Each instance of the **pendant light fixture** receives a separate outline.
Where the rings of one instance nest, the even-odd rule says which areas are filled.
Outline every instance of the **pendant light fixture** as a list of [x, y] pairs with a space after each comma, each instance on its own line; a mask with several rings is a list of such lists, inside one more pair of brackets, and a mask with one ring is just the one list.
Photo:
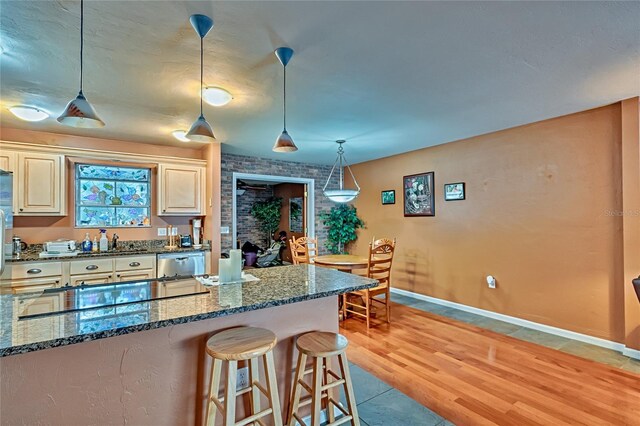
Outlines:
[[83, 93], [83, 49], [84, 9], [83, 0], [81, 0], [81, 10], [80, 31], [81, 35], [80, 46], [80, 89], [77, 97], [68, 103], [64, 111], [56, 120], [62, 124], [80, 128], [97, 128], [104, 127], [105, 123], [98, 117], [96, 112], [92, 105], [87, 101]]
[[[338, 151], [338, 156], [332, 168], [326, 183], [323, 188], [324, 195], [329, 199], [337, 203], [346, 203], [355, 199], [360, 194], [360, 188], [344, 156], [343, 144], [347, 142], [344, 140], [338, 140], [335, 142], [339, 144]], [[329, 190], [326, 188], [328, 187], [336, 167], [339, 167], [339, 189]], [[347, 168], [353, 180], [356, 189], [344, 189], [344, 168]]]
[[216, 141], [211, 127], [204, 117], [203, 112], [203, 40], [213, 26], [213, 20], [208, 16], [199, 14], [195, 14], [190, 17], [191, 24], [200, 38], [200, 115], [188, 131], [185, 136], [189, 140], [195, 142], [211, 142]]
[[293, 55], [294, 51], [288, 47], [281, 47], [276, 49], [274, 53], [281, 63], [283, 67], [283, 130], [281, 134], [277, 139], [272, 149], [275, 152], [296, 152], [298, 149], [290, 135], [288, 133], [286, 127], [286, 67]]

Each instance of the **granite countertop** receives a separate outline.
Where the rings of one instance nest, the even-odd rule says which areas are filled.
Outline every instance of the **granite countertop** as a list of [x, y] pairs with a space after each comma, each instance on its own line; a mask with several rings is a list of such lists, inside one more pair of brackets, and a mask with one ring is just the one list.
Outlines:
[[127, 256], [135, 255], [156, 254], [182, 252], [209, 251], [211, 248], [203, 246], [197, 249], [192, 247], [188, 248], [165, 249], [164, 247], [135, 248], [131, 249], [127, 248], [105, 251], [107, 252], [80, 252], [74, 256], [64, 256], [40, 258], [39, 255], [40, 251], [32, 250], [24, 252], [17, 256], [15, 255], [5, 260], [8, 262], [54, 261], [59, 261], [100, 257]]
[[[116, 308], [112, 307], [91, 309], [80, 312], [70, 312], [29, 319], [19, 319], [20, 311], [19, 307], [37, 300], [38, 293], [0, 295], [0, 357], [14, 355], [105, 338], [229, 315], [342, 294], [348, 292], [377, 286], [376, 280], [311, 265], [295, 265], [251, 270], [250, 273], [261, 280], [210, 287], [206, 293], [120, 305]], [[176, 280], [158, 283], [183, 283], [188, 286], [198, 283], [192, 277], [184, 280]], [[148, 282], [136, 281], [142, 285]]]

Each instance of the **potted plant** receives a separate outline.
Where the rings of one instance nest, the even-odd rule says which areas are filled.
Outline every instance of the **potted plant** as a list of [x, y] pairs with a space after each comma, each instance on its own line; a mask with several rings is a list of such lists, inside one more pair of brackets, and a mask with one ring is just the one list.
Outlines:
[[333, 207], [330, 211], [321, 215], [324, 225], [328, 227], [328, 237], [327, 248], [334, 254], [341, 254], [345, 253], [345, 245], [357, 239], [356, 229], [364, 227], [364, 223], [357, 215], [357, 210], [353, 205], [342, 204]]
[[279, 228], [281, 217], [282, 198], [276, 197], [271, 197], [265, 200], [255, 202], [252, 206], [250, 212], [259, 222], [261, 230], [267, 234], [266, 242], [268, 247], [271, 245], [274, 232]]

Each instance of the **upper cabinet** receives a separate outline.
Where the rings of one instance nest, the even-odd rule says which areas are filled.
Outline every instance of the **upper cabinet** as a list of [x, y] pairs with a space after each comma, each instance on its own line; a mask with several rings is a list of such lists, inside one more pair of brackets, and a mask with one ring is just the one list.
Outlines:
[[158, 171], [158, 216], [200, 216], [205, 215], [205, 168], [196, 166], [165, 164], [159, 164]]
[[16, 215], [35, 216], [66, 216], [66, 188], [64, 156], [60, 154], [17, 152], [17, 169], [13, 176], [17, 183], [17, 208]]
[[15, 162], [16, 164], [16, 153], [11, 151], [4, 150], [0, 150], [0, 170], [11, 172], [15, 173], [16, 169]]

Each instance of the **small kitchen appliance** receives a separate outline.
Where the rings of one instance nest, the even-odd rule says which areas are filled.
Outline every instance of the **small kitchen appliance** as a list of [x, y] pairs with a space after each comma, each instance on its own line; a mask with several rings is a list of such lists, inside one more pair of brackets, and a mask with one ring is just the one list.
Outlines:
[[201, 248], [202, 246], [201, 235], [202, 224], [202, 220], [200, 219], [193, 219], [192, 223], [193, 231], [193, 239], [192, 243], [194, 248]]
[[180, 235], [179, 244], [180, 247], [183, 248], [188, 248], [192, 247], [192, 239], [191, 235]]
[[76, 242], [73, 240], [59, 239], [55, 241], [49, 241], [44, 243], [44, 249], [46, 252], [63, 253], [68, 253], [76, 251]]
[[27, 243], [22, 241], [20, 237], [14, 235], [12, 239], [12, 249], [13, 255], [18, 255], [24, 250], [27, 248]]

